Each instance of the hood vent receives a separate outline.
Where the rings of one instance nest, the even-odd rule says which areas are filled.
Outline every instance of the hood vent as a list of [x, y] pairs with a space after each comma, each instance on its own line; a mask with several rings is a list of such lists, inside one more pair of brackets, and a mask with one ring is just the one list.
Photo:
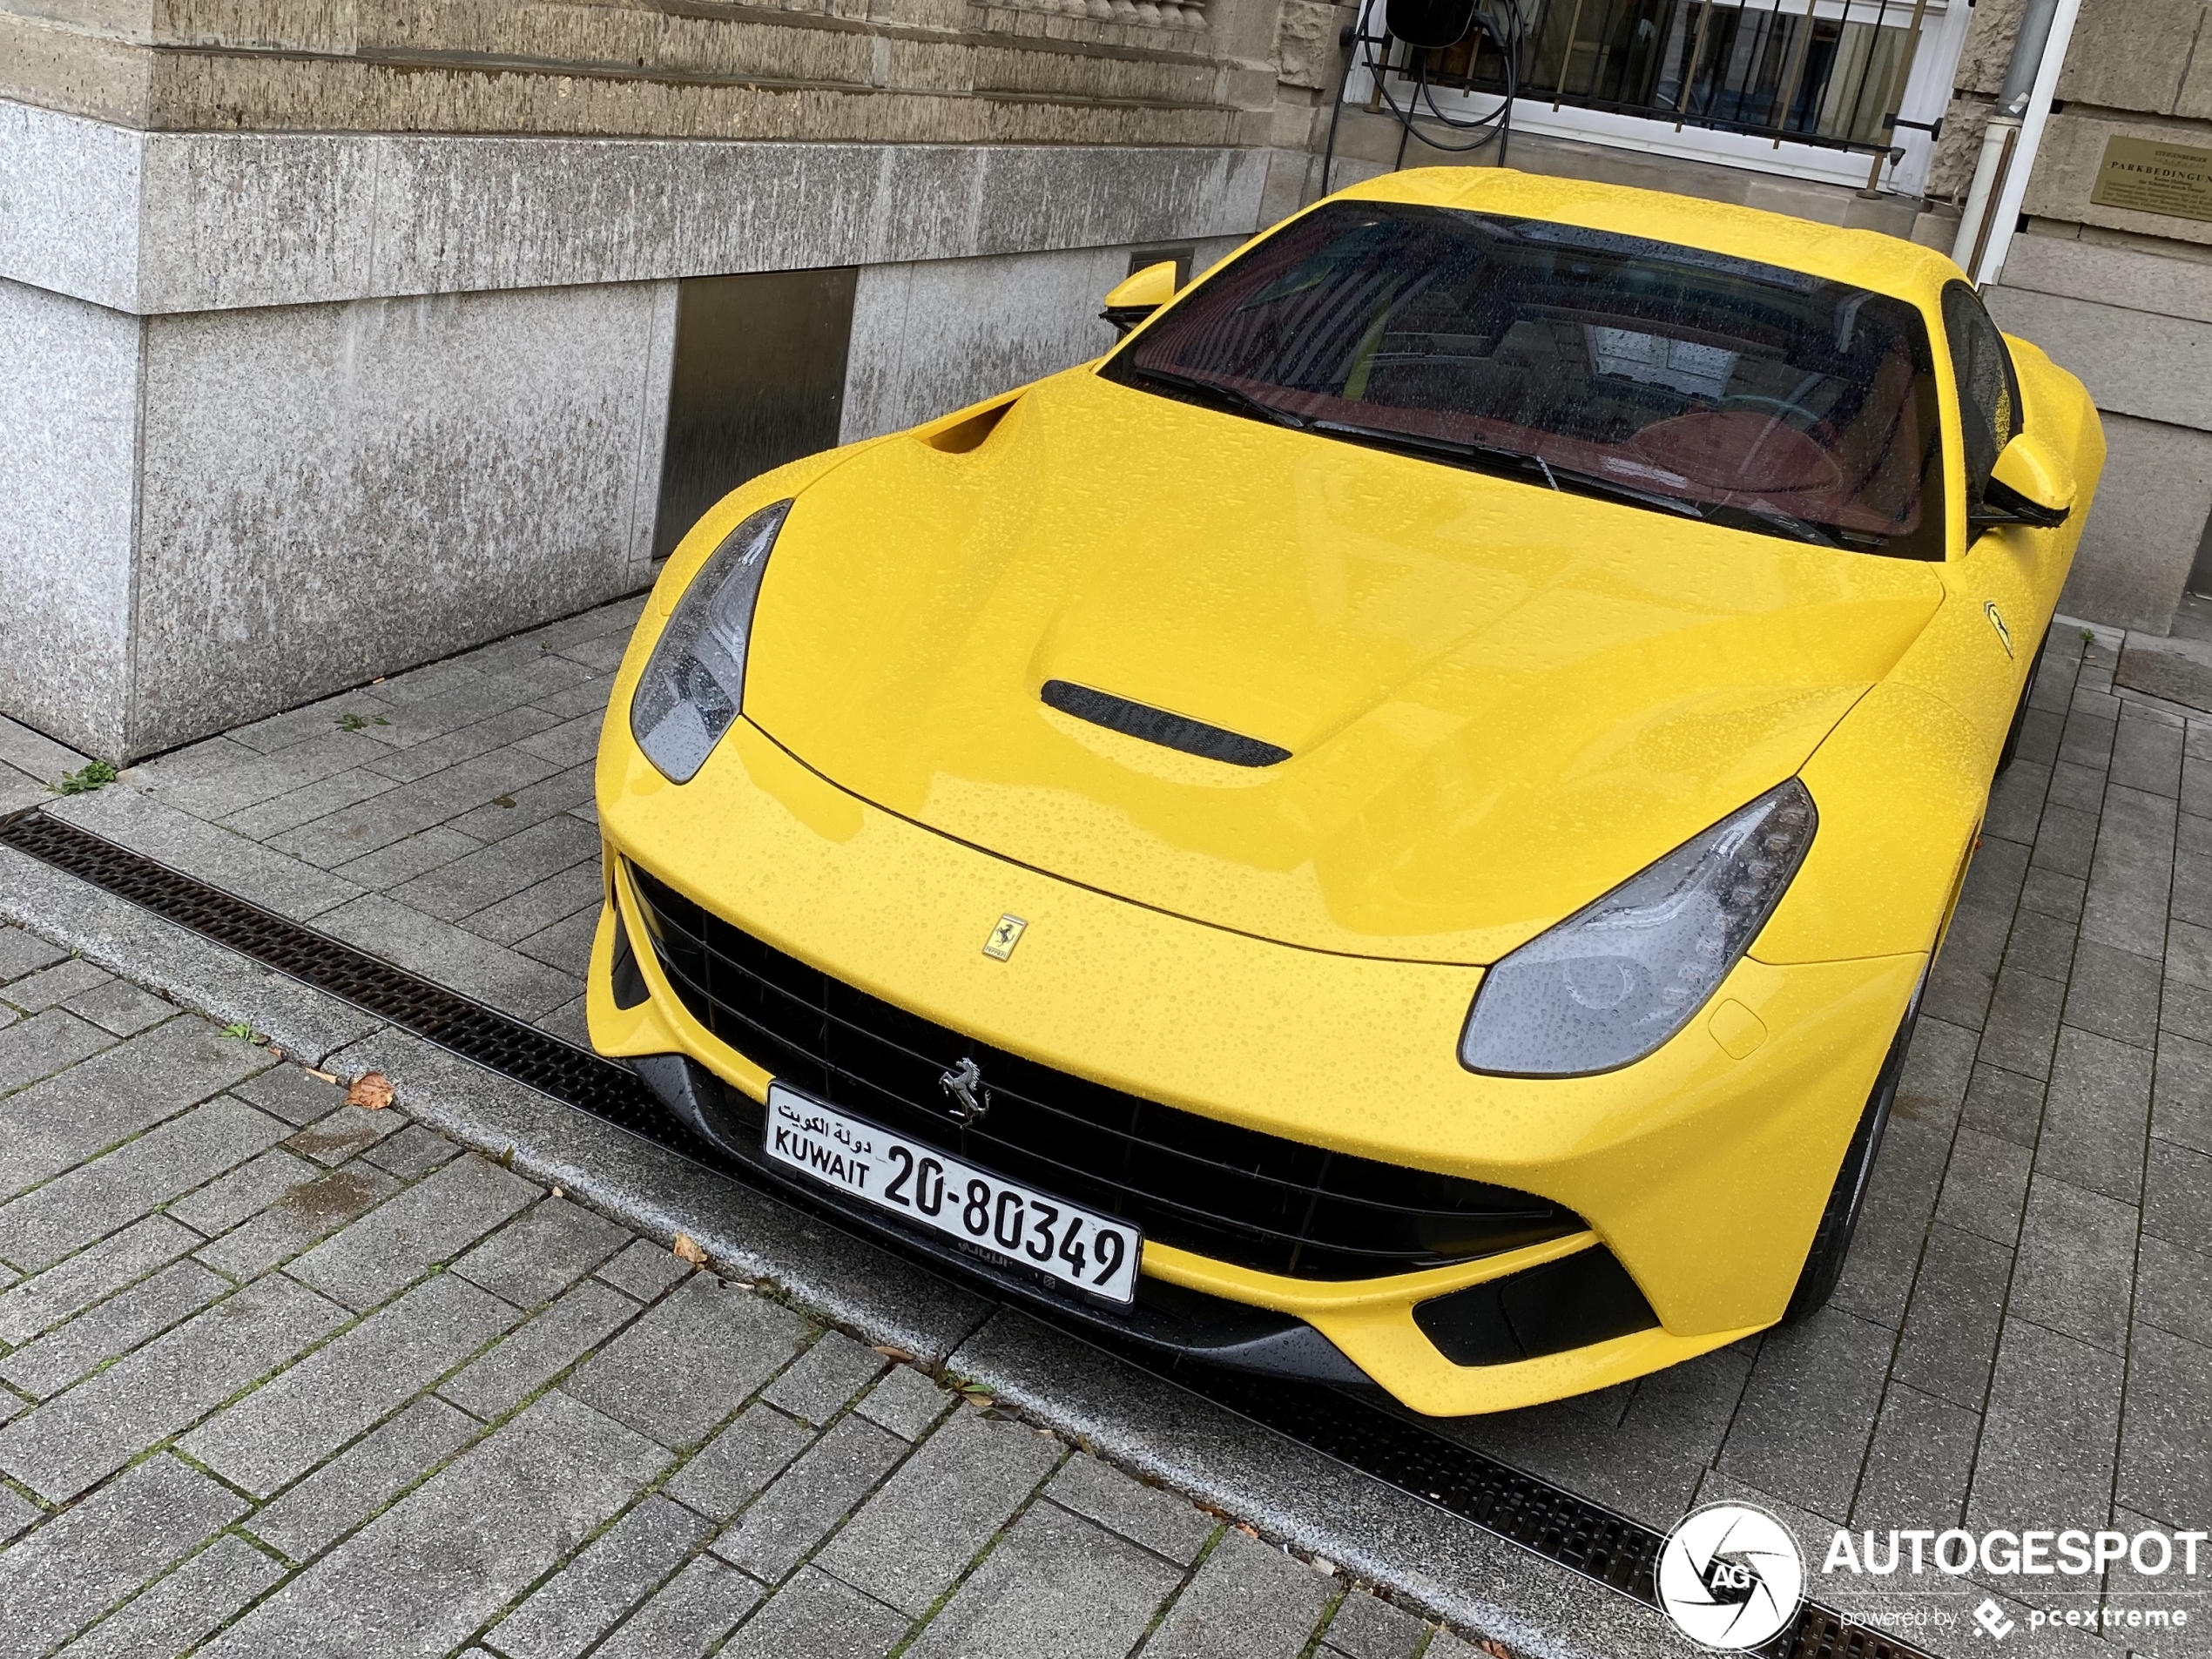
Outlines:
[[1049, 706], [1089, 723], [1163, 746], [1224, 763], [1247, 767], [1264, 767], [1290, 759], [1290, 750], [1106, 692], [1055, 678], [1044, 683], [1040, 698]]

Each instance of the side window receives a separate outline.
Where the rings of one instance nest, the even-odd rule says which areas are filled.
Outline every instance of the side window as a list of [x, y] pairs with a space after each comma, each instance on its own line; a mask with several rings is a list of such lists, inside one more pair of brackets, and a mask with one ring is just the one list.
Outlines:
[[1973, 290], [1964, 283], [1953, 283], [1943, 292], [1944, 322], [1959, 388], [1970, 511], [1979, 505], [2000, 452], [2020, 429], [2020, 401], [2015, 374], [2004, 340]]

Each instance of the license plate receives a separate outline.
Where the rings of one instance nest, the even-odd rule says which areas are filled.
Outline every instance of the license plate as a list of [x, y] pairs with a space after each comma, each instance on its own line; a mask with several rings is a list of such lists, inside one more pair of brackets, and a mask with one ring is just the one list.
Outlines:
[[873, 1206], [1032, 1268], [1089, 1293], [1123, 1305], [1132, 1302], [1142, 1244], [1140, 1230], [990, 1173], [944, 1151], [911, 1141], [833, 1108], [780, 1083], [771, 1083], [764, 1145], [770, 1158]]

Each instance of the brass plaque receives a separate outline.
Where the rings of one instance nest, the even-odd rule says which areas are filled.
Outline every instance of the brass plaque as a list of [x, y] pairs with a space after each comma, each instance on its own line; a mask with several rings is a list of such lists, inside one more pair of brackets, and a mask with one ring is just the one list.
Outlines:
[[2212, 222], [2212, 151], [2162, 141], [2114, 136], [2107, 142], [2091, 200], [2097, 205]]

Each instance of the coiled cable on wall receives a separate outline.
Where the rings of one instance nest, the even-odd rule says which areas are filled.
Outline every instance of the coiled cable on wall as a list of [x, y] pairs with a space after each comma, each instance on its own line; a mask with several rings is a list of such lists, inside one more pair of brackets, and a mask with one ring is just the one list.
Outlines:
[[[1521, 83], [1520, 44], [1525, 34], [1518, 0], [1492, 0], [1503, 11], [1503, 18], [1480, 0], [1399, 0], [1386, 10], [1381, 32], [1370, 32], [1368, 24], [1378, 7], [1370, 1], [1356, 23], [1345, 25], [1338, 38], [1346, 53], [1332, 105], [1318, 194], [1328, 195], [1339, 121], [1352, 69], [1364, 58], [1378, 98], [1402, 128], [1393, 170], [1403, 166], [1406, 150], [1424, 104], [1429, 119], [1454, 132], [1481, 134], [1466, 143], [1453, 143], [1424, 133], [1419, 135], [1426, 147], [1447, 153], [1468, 154], [1497, 142], [1500, 165], [1504, 165], [1509, 143], [1512, 111]], [[1475, 28], [1483, 31], [1499, 48], [1505, 71], [1505, 97], [1496, 108], [1484, 115], [1458, 119], [1438, 105], [1428, 76], [1429, 52], [1455, 44]], [[1395, 38], [1414, 47], [1420, 57], [1414, 89], [1402, 106], [1388, 88], [1386, 66], [1375, 50]]]

